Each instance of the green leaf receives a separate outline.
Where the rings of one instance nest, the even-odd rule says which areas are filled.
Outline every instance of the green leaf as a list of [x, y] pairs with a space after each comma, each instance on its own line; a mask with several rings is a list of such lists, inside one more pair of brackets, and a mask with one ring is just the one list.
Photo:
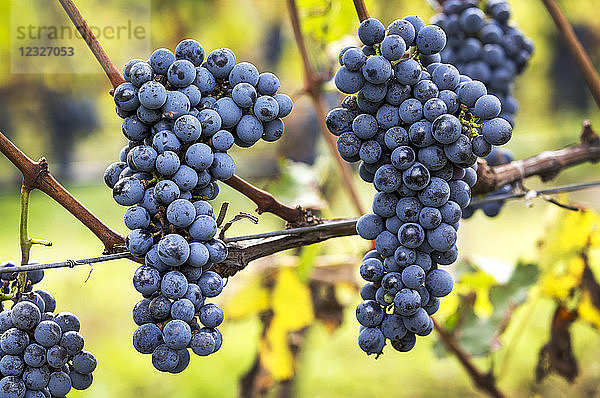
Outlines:
[[490, 301], [494, 308], [493, 317], [500, 316], [502, 318], [504, 313], [510, 304], [519, 305], [526, 301], [529, 288], [532, 285], [538, 280], [539, 273], [539, 269], [537, 265], [532, 263], [519, 263], [513, 272], [510, 279], [504, 284], [493, 286], [490, 290]]
[[[487, 355], [494, 348], [498, 346], [497, 335], [510, 307], [521, 305], [526, 301], [529, 288], [538, 280], [539, 270], [537, 264], [525, 263], [518, 263], [506, 284], [498, 284], [492, 276], [474, 267], [463, 267], [458, 286], [462, 294], [459, 295], [459, 303], [455, 312], [448, 316], [445, 321], [445, 327], [454, 334], [462, 346], [472, 355], [476, 356]], [[438, 347], [435, 351], [437, 355], [445, 355], [445, 351]], [[488, 310], [488, 316], [481, 316], [481, 308]]]

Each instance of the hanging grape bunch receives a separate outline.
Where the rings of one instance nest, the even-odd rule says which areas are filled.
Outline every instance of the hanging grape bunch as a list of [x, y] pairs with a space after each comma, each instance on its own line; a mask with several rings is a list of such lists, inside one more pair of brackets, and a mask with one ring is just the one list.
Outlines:
[[255, 66], [247, 62], [236, 63], [234, 52], [225, 48], [214, 50], [204, 59], [204, 49], [196, 40], [187, 39], [178, 44], [174, 53], [164, 48], [156, 50], [147, 62], [137, 59], [128, 62], [124, 69], [125, 82], [115, 89], [114, 96], [117, 114], [123, 118], [122, 131], [130, 142], [121, 150], [120, 161], [109, 165], [104, 176], [105, 182], [112, 189], [115, 202], [128, 207], [124, 217], [126, 226], [132, 230], [126, 238], [127, 248], [134, 256], [144, 258], [144, 264], [134, 272], [133, 285], [144, 297], [133, 309], [133, 318], [138, 327], [133, 336], [133, 345], [140, 353], [151, 354], [154, 367], [160, 371], [176, 373], [183, 371], [190, 361], [189, 347], [198, 356], [210, 355], [221, 348], [222, 336], [217, 328], [223, 321], [224, 315], [221, 307], [204, 301], [219, 295], [224, 287], [222, 277], [210, 270], [212, 266], [225, 260], [228, 254], [226, 244], [218, 239], [216, 218], [209, 200], [215, 199], [219, 191], [218, 182], [231, 178], [235, 170], [234, 159], [226, 152], [235, 144], [246, 149], [261, 140], [273, 143], [285, 133], [282, 119], [292, 111], [292, 102], [289, 96], [278, 93], [279, 79], [272, 73], [259, 73]]
[[503, 108], [500, 116], [514, 125], [514, 117], [518, 109], [518, 103], [513, 94], [513, 81], [526, 67], [534, 49], [533, 42], [528, 38], [510, 21], [511, 11], [509, 3], [505, 0], [490, 0], [483, 2], [476, 1], [450, 0], [444, 3], [443, 12], [432, 17], [432, 22], [439, 26], [446, 32], [448, 44], [444, 50], [440, 52], [442, 62], [454, 64], [460, 72], [486, 84], [490, 94], [496, 95], [500, 100]]
[[[56, 306], [56, 301], [52, 294], [45, 290], [32, 290], [33, 286], [41, 281], [44, 275], [43, 270], [27, 271], [24, 293], [18, 293], [16, 302], [11, 309], [4, 309], [0, 314], [0, 372], [3, 376], [0, 380], [0, 397], [63, 397], [72, 389], [85, 390], [92, 384], [93, 378], [92, 374], [98, 362], [93, 354], [84, 350], [84, 339], [80, 333], [80, 321], [75, 315], [69, 312], [54, 313]], [[15, 292], [19, 281], [19, 272], [6, 272], [0, 275], [3, 285], [3, 293]], [[17, 266], [13, 261], [1, 263], [1, 266]]]
[[[362, 179], [373, 184], [377, 192], [374, 197], [371, 214], [363, 215], [357, 223], [357, 233], [366, 240], [375, 240], [375, 249], [364, 256], [359, 272], [367, 282], [361, 290], [362, 303], [357, 306], [356, 315], [361, 326], [358, 341], [360, 348], [369, 354], [381, 354], [387, 338], [397, 351], [409, 351], [415, 346], [417, 336], [427, 336], [433, 329], [432, 315], [439, 308], [440, 298], [449, 294], [454, 286], [451, 275], [440, 266], [451, 265], [457, 258], [456, 238], [462, 211], [470, 204], [471, 190], [477, 177], [474, 166], [478, 156], [487, 156], [494, 145], [505, 145], [512, 136], [511, 124], [497, 116], [502, 112], [499, 98], [488, 94], [484, 84], [459, 73], [454, 65], [434, 62], [446, 44], [446, 35], [439, 26], [425, 24], [421, 18], [413, 15], [392, 22], [386, 31], [381, 21], [371, 18], [360, 23], [358, 35], [364, 46], [342, 49], [339, 59], [341, 65], [335, 76], [335, 84], [339, 90], [349, 95], [343, 100], [342, 107], [331, 110], [326, 119], [329, 130], [338, 137], [337, 146], [340, 155], [348, 162], [360, 162], [359, 173]], [[423, 60], [430, 62], [426, 70], [422, 64]]]

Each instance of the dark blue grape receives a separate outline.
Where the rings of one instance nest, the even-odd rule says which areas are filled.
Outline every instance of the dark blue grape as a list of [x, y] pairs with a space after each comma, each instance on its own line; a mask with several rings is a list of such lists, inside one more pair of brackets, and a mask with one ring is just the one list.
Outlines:
[[344, 93], [348, 94], [352, 94], [358, 92], [362, 88], [365, 83], [365, 79], [360, 71], [351, 71], [344, 66], [341, 66], [337, 71], [334, 78], [334, 81], [337, 88]]
[[397, 314], [404, 316], [409, 316], [417, 312], [420, 307], [421, 298], [418, 292], [415, 290], [404, 288], [399, 291], [396, 295], [394, 299], [394, 309]]
[[52, 396], [58, 397], [62, 396], [66, 396], [72, 387], [71, 379], [67, 373], [60, 371], [55, 372], [51, 373], [48, 382], [48, 390]]
[[165, 48], [161, 48], [154, 51], [151, 56], [149, 62], [151, 66], [155, 73], [159, 74], [166, 75], [168, 69], [170, 65], [174, 62], [176, 58], [172, 51]]
[[191, 331], [190, 327], [187, 323], [183, 321], [178, 319], [174, 319], [166, 323], [163, 329], [163, 338], [166, 346], [172, 349], [176, 350], [185, 348], [189, 343], [191, 339]]
[[55, 318], [55, 322], [60, 326], [63, 333], [70, 331], [74, 331], [78, 332], [80, 329], [80, 322], [76, 315], [72, 313], [68, 312], [60, 312]]
[[206, 62], [206, 68], [217, 78], [222, 79], [228, 77], [236, 62], [236, 58], [233, 52], [229, 49], [225, 48], [221, 48], [212, 51], [208, 56]]
[[384, 231], [380, 234], [379, 234], [375, 240], [375, 247], [382, 256], [387, 257], [392, 256], [399, 245], [398, 239], [397, 239], [396, 235], [388, 231]]
[[149, 304], [149, 312], [152, 318], [158, 321], [163, 320], [169, 317], [171, 304], [170, 300], [164, 296], [159, 296], [151, 300]]
[[132, 111], [136, 110], [140, 103], [138, 96], [138, 88], [132, 84], [127, 82], [119, 85], [115, 90], [113, 94], [113, 98], [115, 103], [118, 108], [124, 111]]
[[379, 281], [383, 276], [383, 263], [379, 259], [373, 258], [368, 259], [364, 260], [360, 268], [360, 273], [362, 278], [368, 281], [372, 282]]
[[418, 335], [423, 336], [427, 335], [433, 330], [432, 322], [427, 313], [423, 308], [419, 308], [417, 312], [410, 316], [404, 318], [404, 324], [409, 331]]
[[34, 335], [35, 341], [45, 347], [50, 347], [58, 344], [62, 336], [62, 331], [59, 325], [52, 321], [42, 321], [35, 327]]
[[381, 353], [385, 343], [385, 338], [383, 334], [379, 328], [366, 328], [359, 334], [358, 341], [359, 347], [368, 354], [377, 354]]
[[178, 118], [183, 115], [187, 115], [190, 110], [191, 105], [188, 97], [184, 93], [177, 91], [169, 91], [167, 94], [167, 98], [165, 103], [162, 108], [163, 114], [166, 118], [174, 120]]
[[250, 83], [253, 87], [257, 85], [259, 77], [259, 73], [256, 67], [252, 64], [248, 62], [241, 62], [233, 67], [229, 75], [229, 81], [232, 87], [237, 85], [241, 83]]
[[148, 126], [139, 120], [135, 114], [124, 119], [122, 125], [122, 131], [125, 136], [130, 140], [135, 141], [143, 140], [148, 134]]
[[210, 303], [202, 306], [199, 311], [199, 319], [202, 324], [206, 327], [211, 328], [215, 328], [219, 326], [223, 322], [224, 318], [223, 310], [218, 306], [214, 304]]
[[169, 347], [165, 344], [160, 344], [152, 353], [152, 361], [153, 365], [157, 370], [165, 372], [172, 371], [175, 369], [179, 361], [179, 357], [177, 351]]
[[223, 288], [223, 281], [219, 274], [212, 271], [205, 271], [202, 275], [198, 281], [198, 285], [204, 297], [215, 297], [220, 294]]
[[77, 372], [83, 374], [91, 374], [95, 369], [97, 365], [97, 361], [94, 355], [90, 352], [86, 351], [82, 351], [74, 356], [72, 360], [73, 369]]
[[461, 123], [458, 118], [452, 115], [448, 114], [444, 114], [435, 119], [432, 125], [432, 134], [436, 141], [442, 144], [450, 144], [456, 141], [460, 137], [462, 129]]
[[424, 282], [425, 278], [425, 272], [420, 266], [416, 265], [411, 265], [407, 267], [402, 271], [402, 283], [408, 288], [417, 290]]
[[420, 29], [417, 34], [416, 39], [416, 43], [417, 47], [422, 54], [430, 55], [438, 53], [445, 47], [446, 43], [446, 35], [443, 30], [439, 27], [435, 25], [429, 25]]
[[384, 316], [384, 312], [380, 305], [376, 301], [372, 300], [366, 300], [359, 304], [356, 309], [356, 317], [360, 324], [367, 327], [375, 327], [381, 324], [383, 320]]
[[212, 334], [207, 331], [201, 331], [192, 335], [190, 343], [190, 347], [195, 354], [201, 356], [206, 356], [211, 354], [216, 351], [217, 342]]
[[377, 289], [373, 283], [367, 283], [362, 286], [360, 293], [361, 298], [364, 300], [374, 300]]
[[470, 7], [465, 10], [460, 16], [460, 25], [463, 30], [468, 33], [472, 34], [477, 32], [484, 26], [485, 22], [485, 14], [479, 9], [475, 7]]
[[[215, 104], [213, 109], [218, 113], [221, 118], [223, 128], [232, 128], [238, 123], [242, 116], [242, 109], [237, 105], [233, 99], [228, 97], [218, 99]], [[272, 97], [268, 97], [271, 98], [276, 105], [277, 103]], [[278, 104], [277, 106], [277, 113], [278, 111]], [[255, 110], [256, 113], [256, 107]]]
[[267, 95], [272, 96], [276, 93], [279, 88], [279, 80], [275, 74], [268, 72], [260, 73], [257, 85], [256, 85], [258, 93], [262, 95]]
[[379, 167], [374, 176], [374, 185], [377, 190], [384, 192], [393, 192], [397, 190], [402, 183], [402, 173], [397, 168], [390, 164]]
[[384, 38], [385, 32], [385, 28], [382, 23], [378, 20], [374, 18], [368, 18], [361, 22], [358, 29], [358, 35], [360, 39], [365, 45], [370, 46], [381, 42]]
[[130, 80], [133, 85], [137, 87], [141, 87], [145, 83], [152, 80], [154, 74], [151, 66], [147, 62], [141, 61], [143, 62], [137, 62], [131, 66], [129, 72]]
[[400, 228], [397, 235], [398, 236], [398, 240], [402, 246], [409, 248], [416, 248], [420, 246], [423, 242], [425, 238], [425, 233], [423, 229], [419, 224], [413, 223], [404, 223]]
[[389, 35], [398, 35], [403, 38], [404, 41], [407, 47], [408, 46], [412, 45], [416, 36], [415, 28], [408, 20], [404, 19], [399, 19], [394, 21], [388, 26], [387, 33]]
[[512, 136], [512, 127], [509, 122], [504, 119], [500, 118], [494, 118], [494, 119], [487, 121], [483, 124], [482, 133], [485, 140], [489, 143], [493, 145], [503, 145], [507, 143]]
[[195, 40], [191, 39], [186, 39], [177, 44], [175, 51], [175, 56], [179, 59], [184, 59], [189, 61], [196, 66], [200, 66], [204, 59], [204, 50], [200, 43]]
[[403, 122], [408, 124], [412, 124], [420, 120], [423, 116], [423, 107], [420, 101], [413, 98], [409, 98], [400, 104], [399, 110], [399, 114], [400, 118]]
[[[215, 77], [207, 68], [203, 67], [196, 67], [196, 77], [193, 84], [198, 87], [201, 92], [202, 96], [205, 96], [213, 92], [216, 86], [216, 81]], [[204, 97], [207, 98], [213, 98], [211, 97]]]
[[380, 216], [370, 213], [372, 214], [366, 214], [359, 218], [357, 222], [356, 227], [357, 232], [363, 239], [370, 240], [374, 240], [384, 229], [384, 224], [383, 220]]
[[358, 71], [364, 65], [366, 61], [366, 57], [364, 53], [359, 49], [355, 47], [351, 47], [346, 50], [343, 54], [342, 59], [342, 65], [346, 67], [349, 71]]
[[[11, 311], [11, 316], [12, 322], [14, 326], [20, 329], [27, 330], [32, 330], [40, 322], [41, 316], [41, 312], [38, 307], [34, 304], [28, 301], [21, 301], [14, 305]], [[9, 351], [3, 350], [7, 353]]]
[[425, 285], [428, 289], [431, 295], [435, 297], [442, 297], [448, 295], [451, 291], [453, 287], [453, 281], [451, 275], [447, 272], [443, 270], [437, 269], [429, 272], [427, 276], [425, 281]]
[[46, 359], [49, 366], [56, 369], [62, 367], [68, 362], [69, 358], [68, 353], [64, 347], [56, 345], [49, 348], [47, 352], [47, 356]]
[[75, 371], [69, 372], [69, 375], [71, 380], [72, 388], [79, 390], [83, 390], [87, 389], [91, 385], [93, 381], [93, 377], [91, 374], [85, 375], [79, 373]]

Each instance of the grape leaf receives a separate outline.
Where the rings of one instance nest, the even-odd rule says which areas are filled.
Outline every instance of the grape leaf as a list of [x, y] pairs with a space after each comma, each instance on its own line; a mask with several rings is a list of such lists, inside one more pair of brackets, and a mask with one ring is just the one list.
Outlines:
[[269, 291], [262, 285], [259, 277], [254, 277], [249, 279], [235, 291], [235, 294], [229, 297], [225, 302], [223, 308], [228, 320], [233, 320], [250, 317], [268, 309], [270, 305]]
[[[466, 293], [459, 295], [459, 304], [456, 311], [445, 320], [445, 327], [471, 355], [478, 356], [486, 355], [500, 346], [498, 337], [504, 330], [513, 310], [526, 301], [528, 290], [537, 280], [539, 273], [537, 265], [529, 263], [519, 263], [515, 268], [509, 280], [505, 283], [499, 284], [494, 282], [493, 278], [482, 271], [471, 267], [472, 272], [464, 271], [460, 277], [459, 284]], [[490, 308], [489, 314], [485, 316], [480, 316], [481, 311], [476, 311], [477, 302], [489, 304]], [[445, 349], [437, 346], [433, 352], [446, 354]]]
[[288, 340], [289, 333], [303, 328], [311, 324], [314, 318], [311, 295], [308, 286], [301, 282], [296, 271], [288, 267], [284, 267], [279, 272], [271, 297], [271, 302], [273, 313], [273, 317], [261, 341], [259, 349], [261, 363], [270, 373], [276, 381], [286, 380], [292, 377], [294, 373], [294, 360]]

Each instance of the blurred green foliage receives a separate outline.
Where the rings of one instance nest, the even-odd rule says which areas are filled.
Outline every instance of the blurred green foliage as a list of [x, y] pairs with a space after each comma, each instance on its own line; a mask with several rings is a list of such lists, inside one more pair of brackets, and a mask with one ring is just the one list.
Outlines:
[[[580, 375], [572, 385], [553, 375], [538, 385], [533, 383], [538, 352], [549, 336], [549, 324], [560, 296], [581, 281], [581, 259], [568, 257], [581, 248], [573, 243], [578, 231], [588, 235], [593, 221], [574, 218], [555, 224], [566, 212], [541, 201], [530, 209], [517, 200], [506, 204], [500, 216], [492, 220], [479, 213], [461, 225], [460, 251], [469, 267], [454, 269], [462, 282], [443, 303], [438, 317], [452, 328], [458, 327], [453, 315], [470, 292], [476, 292], [474, 305], [466, 309], [471, 323], [461, 342], [478, 354], [494, 353], [474, 360], [483, 369], [498, 358], [508, 359], [502, 367], [499, 387], [511, 396], [587, 396], [596, 395], [600, 377], [598, 319], [584, 296], [581, 301], [586, 321], [572, 326], [574, 352], [580, 363]], [[229, 318], [224, 327], [224, 346], [218, 354], [209, 358], [194, 358], [188, 370], [179, 376], [165, 375], [154, 371], [149, 359], [139, 354], [131, 347], [131, 309], [139, 298], [130, 281], [135, 265], [126, 261], [47, 272], [44, 283], [57, 297], [59, 310], [69, 310], [80, 316], [87, 347], [97, 355], [99, 363], [92, 389], [71, 396], [109, 397], [221, 397], [237, 395], [239, 378], [250, 368], [259, 350], [285, 352], [285, 332], [303, 328], [312, 320], [304, 283], [318, 257], [332, 257], [346, 263], [348, 254], [358, 259], [369, 243], [350, 236], [301, 250], [296, 273], [283, 272], [276, 283], [294, 286], [303, 306], [283, 294], [274, 304], [281, 290], [264, 289], [264, 275], [252, 267], [229, 281], [223, 298]], [[343, 325], [335, 331], [318, 321], [306, 330], [295, 368], [294, 395], [305, 397], [438, 396], [458, 397], [479, 395], [453, 356], [443, 356], [435, 337], [421, 339], [414, 350], [406, 354], [387, 353], [376, 361], [363, 355], [356, 347], [357, 327], [353, 313], [358, 297], [353, 287], [336, 287], [336, 298], [346, 306]], [[0, 0], [0, 98], [13, 109], [10, 137], [33, 158], [48, 154], [49, 134], [39, 117], [40, 105], [35, 99], [37, 85], [44, 85], [64, 94], [96, 102], [100, 124], [92, 133], [78, 140], [74, 157], [78, 171], [87, 170], [83, 186], [73, 186], [73, 193], [103, 220], [124, 234], [123, 209], [112, 201], [110, 191], [100, 184], [103, 168], [115, 159], [125, 141], [108, 90], [108, 82], [104, 74], [42, 75], [11, 74], [9, 67], [9, 0]], [[302, 67], [283, 0], [131, 0], [126, 7], [151, 3], [151, 48], [172, 47], [186, 36], [198, 39], [208, 51], [221, 46], [233, 48], [239, 60], [250, 60], [262, 70], [271, 69], [279, 75], [283, 92], [297, 94], [303, 85]], [[554, 25], [539, 1], [512, 1], [515, 20], [537, 45], [530, 67], [516, 82], [516, 95], [521, 104], [514, 136], [509, 146], [519, 158], [576, 142], [583, 118], [600, 127], [600, 118], [596, 108], [557, 112], [553, 107], [549, 61], [556, 46]], [[306, 166], [279, 166], [283, 171], [277, 180], [260, 181], [292, 204], [301, 199], [320, 203], [325, 217], [346, 217], [354, 215], [350, 202], [339, 186], [335, 167], [323, 143], [318, 143], [316, 165], [308, 172]], [[298, 0], [310, 57], [325, 74], [334, 71], [338, 48], [353, 41], [358, 23], [350, 0]], [[103, 249], [94, 236], [56, 204], [37, 191], [32, 195], [30, 235], [55, 242], [52, 248], [33, 248], [33, 258], [45, 261], [83, 258], [97, 254]], [[6, 189], [0, 195], [0, 260], [18, 257], [18, 194], [17, 174], [5, 159], [0, 159], [0, 181]], [[386, 23], [410, 13], [428, 18], [434, 13], [426, 1], [372, 0], [366, 2], [371, 14]], [[585, 25], [600, 35], [600, 3], [582, 0], [560, 2], [571, 22]], [[256, 165], [266, 158], [278, 159], [278, 146], [261, 144], [251, 151], [234, 150], [240, 175], [252, 175]], [[267, 348], [261, 338], [263, 326], [256, 314], [271, 307], [279, 314], [301, 311], [296, 323], [280, 320]], [[583, 165], [564, 171], [554, 182], [558, 184], [594, 180], [600, 176], [597, 165]], [[88, 21], [109, 20], [117, 10], [92, 0], [77, 2]], [[281, 26], [281, 54], [276, 65], [264, 65], [268, 32], [275, 26]], [[264, 214], [257, 228], [243, 221], [233, 225], [230, 235], [283, 228], [283, 222]], [[225, 187], [217, 202], [230, 201], [230, 215], [254, 209], [253, 203]], [[565, 198], [600, 210], [597, 191], [574, 193]], [[494, 334], [510, 301], [519, 305], [500, 340]], [[309, 100], [300, 97], [289, 123], [305, 119], [310, 112]], [[275, 354], [270, 364], [283, 378], [291, 373]], [[373, 192], [356, 178], [363, 203], [369, 203]], [[48, 9], [34, 11], [40, 14], [61, 12], [58, 2], [48, 2]], [[536, 250], [538, 240], [546, 235], [555, 237], [544, 250]], [[16, 103], [10, 100], [25, 89], [27, 96]], [[543, 185], [535, 179], [526, 183], [534, 189]], [[538, 273], [541, 283], [528, 290]], [[130, 58], [150, 56], [143, 53], [131, 53]], [[283, 264], [287, 259], [279, 255], [274, 261]], [[330, 83], [325, 90], [335, 92]]]

